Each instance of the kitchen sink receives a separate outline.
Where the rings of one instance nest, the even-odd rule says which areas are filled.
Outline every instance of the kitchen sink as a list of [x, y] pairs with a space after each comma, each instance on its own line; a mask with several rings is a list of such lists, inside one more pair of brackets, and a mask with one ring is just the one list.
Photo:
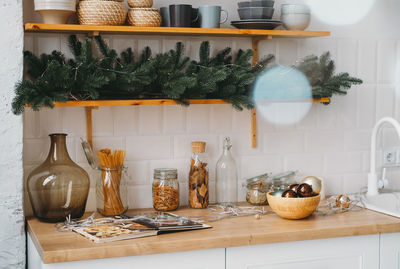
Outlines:
[[377, 195], [372, 196], [364, 195], [362, 196], [362, 200], [366, 208], [371, 210], [390, 215], [396, 217], [400, 218], [400, 192], [388, 192], [386, 193], [381, 193]]

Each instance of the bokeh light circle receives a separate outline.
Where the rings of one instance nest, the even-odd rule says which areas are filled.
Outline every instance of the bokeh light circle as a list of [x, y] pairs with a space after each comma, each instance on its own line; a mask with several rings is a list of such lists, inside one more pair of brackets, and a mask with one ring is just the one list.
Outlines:
[[[312, 98], [312, 92], [311, 87], [305, 75], [294, 67], [291, 67], [278, 65], [271, 68], [262, 73], [256, 80], [254, 88], [254, 97], [259, 115], [261, 116], [270, 122], [276, 124], [289, 125], [298, 122], [306, 116], [311, 107], [312, 103], [308, 101]], [[308, 100], [307, 103], [303, 100]]]
[[307, 4], [310, 6], [313, 16], [315, 16], [320, 20], [326, 23], [333, 25], [351, 25], [356, 23], [362, 20], [369, 12], [374, 4], [375, 0], [307, 0]]

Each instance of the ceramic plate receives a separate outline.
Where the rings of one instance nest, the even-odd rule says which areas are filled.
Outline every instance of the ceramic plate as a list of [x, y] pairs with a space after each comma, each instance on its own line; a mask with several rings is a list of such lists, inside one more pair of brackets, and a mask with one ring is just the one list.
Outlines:
[[254, 19], [252, 20], [248, 20], [232, 21], [231, 24], [233, 26], [240, 29], [258, 29], [271, 30], [283, 24], [279, 21], [271, 20]]

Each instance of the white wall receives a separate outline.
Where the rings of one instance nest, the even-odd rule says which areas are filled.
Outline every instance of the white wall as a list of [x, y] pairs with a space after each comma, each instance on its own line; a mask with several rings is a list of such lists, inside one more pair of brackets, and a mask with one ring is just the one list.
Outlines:
[[[331, 37], [302, 39], [274, 39], [260, 42], [260, 55], [274, 53], [279, 64], [291, 64], [305, 55], [316, 54], [329, 50], [337, 64], [337, 71], [346, 71], [363, 79], [364, 85], [352, 88], [346, 97], [334, 97], [330, 106], [314, 104], [306, 117], [296, 124], [285, 126], [269, 123], [261, 117], [258, 118], [258, 146], [255, 150], [250, 147], [250, 111], [237, 112], [228, 105], [194, 105], [188, 108], [179, 106], [103, 107], [94, 112], [94, 145], [96, 149], [104, 147], [125, 149], [131, 178], [129, 184], [129, 207], [152, 207], [151, 192], [152, 172], [155, 167], [175, 167], [179, 169], [182, 202], [187, 202], [187, 179], [190, 151], [190, 141], [203, 140], [207, 142], [207, 150], [211, 159], [210, 166], [213, 183], [215, 163], [221, 152], [222, 137], [229, 135], [233, 140], [233, 150], [240, 173], [240, 198], [244, 199], [244, 191], [241, 184], [246, 178], [265, 172], [278, 172], [286, 170], [299, 170], [302, 175], [317, 175], [325, 178], [329, 193], [349, 193], [357, 191], [366, 184], [366, 174], [368, 170], [370, 132], [375, 121], [383, 116], [393, 116], [400, 119], [400, 105], [395, 90], [397, 78], [395, 73], [400, 55], [399, 31], [400, 19], [400, 2], [396, 0], [376, 0], [371, 10], [359, 23], [347, 26], [338, 26], [322, 23], [314, 16], [309, 30], [331, 30]], [[47, 135], [53, 132], [68, 132], [68, 149], [73, 159], [89, 170], [80, 147], [80, 137], [85, 137], [85, 120], [83, 108], [58, 108], [53, 110], [44, 109], [39, 112], [25, 111], [24, 116], [24, 170], [26, 175], [46, 157], [49, 143]], [[130, 36], [105, 36], [112, 47], [119, 49], [131, 46], [137, 51], [149, 45], [154, 53], [169, 50], [178, 41], [184, 41], [188, 55], [196, 57], [202, 38]], [[61, 50], [67, 53], [66, 35], [52, 34], [26, 34], [24, 47], [37, 53]], [[213, 51], [230, 45], [234, 50], [251, 48], [250, 38], [209, 38]], [[229, 11], [232, 20], [237, 19], [236, 1], [225, 0], [217, 2]], [[385, 130], [379, 143], [387, 145], [398, 144], [391, 130]], [[30, 0], [25, 3], [25, 21], [40, 20], [31, 10]], [[397, 169], [391, 169], [388, 179], [396, 181]], [[155, 1], [156, 8], [174, 1]], [[94, 199], [92, 191], [88, 209], [94, 209]], [[283, 1], [276, 1], [277, 11]], [[202, 0], [201, 4], [216, 3]], [[339, 20], [344, 12], [337, 15]], [[201, 3], [191, 1], [196, 6]], [[95, 181], [92, 177], [92, 189]]]
[[0, 43], [0, 130], [1, 137], [0, 142], [0, 213], [1, 217], [0, 226], [0, 268], [25, 268], [25, 239], [23, 205], [23, 193], [22, 136], [22, 117], [13, 115], [11, 111], [11, 102], [14, 95], [14, 84], [22, 78], [23, 58], [22, 60], [23, 39], [22, 16], [22, 0], [3, 0], [0, 4], [0, 16], [3, 20], [0, 29], [1, 34]]

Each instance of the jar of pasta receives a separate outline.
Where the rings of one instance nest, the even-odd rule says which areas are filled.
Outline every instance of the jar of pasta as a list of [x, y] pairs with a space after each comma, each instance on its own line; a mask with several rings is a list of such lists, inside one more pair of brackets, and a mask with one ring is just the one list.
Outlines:
[[154, 170], [154, 178], [152, 187], [153, 197], [153, 206], [155, 210], [160, 211], [169, 211], [176, 210], [179, 206], [179, 183], [177, 177], [177, 169], [169, 168], [160, 168]]

